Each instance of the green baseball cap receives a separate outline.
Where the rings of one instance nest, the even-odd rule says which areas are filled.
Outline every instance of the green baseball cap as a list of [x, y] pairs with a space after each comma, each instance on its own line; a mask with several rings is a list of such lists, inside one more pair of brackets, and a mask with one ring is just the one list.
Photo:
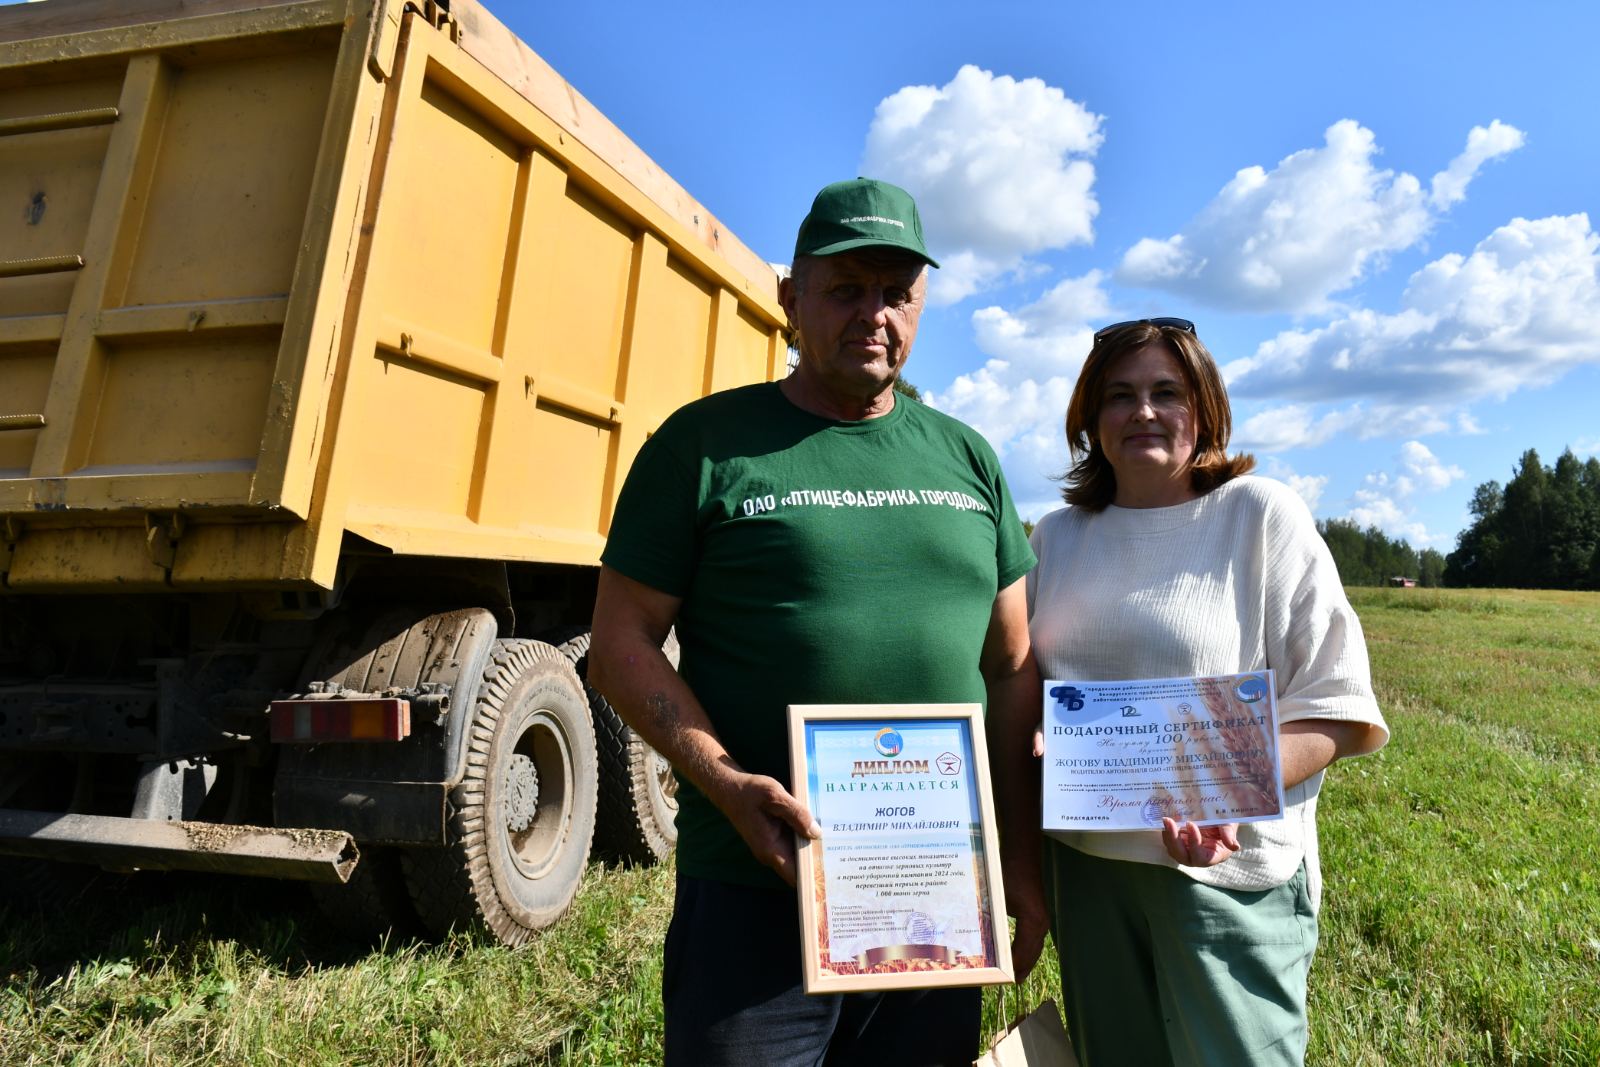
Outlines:
[[910, 252], [934, 267], [940, 266], [926, 251], [919, 212], [911, 195], [897, 186], [874, 179], [859, 178], [828, 185], [817, 194], [810, 211], [799, 228], [794, 256], [829, 256], [864, 247], [894, 247]]

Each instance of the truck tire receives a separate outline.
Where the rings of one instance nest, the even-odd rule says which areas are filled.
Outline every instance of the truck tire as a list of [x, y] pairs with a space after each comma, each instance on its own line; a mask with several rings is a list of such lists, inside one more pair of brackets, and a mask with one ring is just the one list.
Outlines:
[[313, 903], [328, 922], [350, 940], [372, 945], [384, 941], [403, 942], [420, 937], [424, 931], [408, 893], [398, 850], [374, 845], [361, 845], [359, 859], [349, 881], [343, 884], [313, 883], [309, 887]]
[[[604, 696], [584, 683], [596, 736], [600, 769], [598, 811], [594, 848], [596, 855], [631, 866], [648, 866], [665, 859], [676, 845], [677, 785], [670, 763], [626, 725]], [[586, 678], [590, 633], [580, 628], [550, 633], [550, 638], [559, 638], [558, 648], [572, 661], [580, 678]], [[679, 643], [671, 631], [662, 649], [676, 667]]]
[[587, 863], [596, 818], [596, 745], [581, 686], [567, 658], [552, 646], [538, 641], [497, 639], [471, 714], [465, 776], [452, 792], [446, 847], [408, 849], [401, 855], [412, 899], [425, 926], [439, 937], [451, 930], [478, 926], [506, 945], [517, 945], [559, 918], [570, 906]]

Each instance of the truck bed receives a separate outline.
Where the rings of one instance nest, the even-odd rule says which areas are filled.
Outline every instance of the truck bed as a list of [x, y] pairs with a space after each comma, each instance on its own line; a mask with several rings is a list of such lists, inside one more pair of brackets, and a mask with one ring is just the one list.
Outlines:
[[780, 375], [786, 350], [774, 273], [485, 10], [467, 0], [415, 10], [395, 0], [138, 0], [120, 3], [49, 1], [0, 9], [0, 592], [331, 588], [344, 551], [584, 565], [596, 562], [622, 476], [641, 444], [671, 409], [711, 390]]

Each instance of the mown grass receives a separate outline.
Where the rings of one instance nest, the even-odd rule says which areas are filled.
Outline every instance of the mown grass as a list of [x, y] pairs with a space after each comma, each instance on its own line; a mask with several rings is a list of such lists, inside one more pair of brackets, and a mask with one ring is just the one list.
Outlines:
[[1600, 803], [1600, 596], [1592, 593], [1397, 590], [1351, 590], [1366, 632], [1378, 695], [1395, 735], [1388, 750], [1331, 772], [1321, 801], [1325, 892], [1323, 938], [1312, 989], [1313, 1052], [1328, 1063], [1600, 1064], [1600, 853], [1594, 831]]
[[[1386, 751], [1330, 772], [1320, 807], [1325, 887], [1321, 949], [1311, 978], [1312, 1064], [1600, 1064], [1600, 685], [1600, 594], [1411, 590], [1350, 590], [1368, 636], [1378, 694], [1395, 734]], [[574, 913], [531, 945], [513, 953], [471, 938], [373, 951], [341, 943], [291, 886], [177, 876], [149, 878], [56, 903], [50, 912], [0, 908], [0, 1064], [636, 1064], [660, 1060], [659, 952], [671, 901], [671, 865], [648, 871], [592, 867]], [[1022, 992], [986, 993], [986, 1027], [1057, 993], [1053, 968], [1042, 965]]]
[[0, 1064], [305, 1064], [309, 1065], [643, 1063], [659, 1060], [659, 946], [672, 900], [667, 872], [591, 868], [574, 911], [536, 943], [514, 952], [465, 936], [440, 945], [391, 945], [380, 951], [353, 946], [324, 924], [299, 892], [272, 885], [166, 875], [102, 900], [91, 894], [46, 917], [26, 908], [0, 913]]

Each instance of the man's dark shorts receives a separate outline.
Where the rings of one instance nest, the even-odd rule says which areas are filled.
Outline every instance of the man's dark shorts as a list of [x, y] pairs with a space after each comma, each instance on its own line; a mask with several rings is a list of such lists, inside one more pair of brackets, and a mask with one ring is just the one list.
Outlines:
[[803, 992], [797, 903], [793, 891], [754, 888], [678, 875], [674, 915], [666, 938], [662, 987], [667, 1067], [711, 1067], [715, 1065], [774, 1067], [841, 1067], [858, 1063], [884, 1067], [969, 1066], [978, 1054], [981, 994], [975, 987], [807, 997]]

